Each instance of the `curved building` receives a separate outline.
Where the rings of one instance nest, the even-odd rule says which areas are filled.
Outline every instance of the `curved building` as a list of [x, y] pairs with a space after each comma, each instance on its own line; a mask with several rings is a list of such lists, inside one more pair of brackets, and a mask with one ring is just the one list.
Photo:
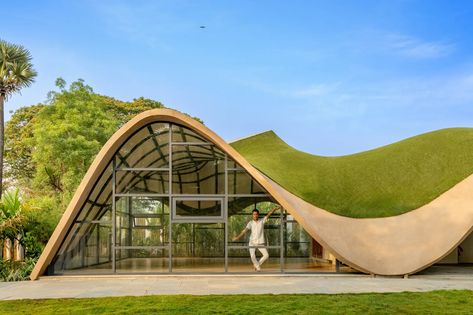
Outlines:
[[[422, 165], [405, 162], [408, 156], [396, 155], [400, 147], [386, 147], [379, 152], [410, 166], [405, 170], [419, 180], [414, 190], [401, 181], [407, 176], [397, 178], [386, 171], [397, 166], [373, 160], [369, 154], [354, 155], [344, 159], [315, 157], [290, 148], [272, 133], [266, 133], [229, 144], [199, 122], [181, 113], [166, 108], [142, 112], [113, 135], [95, 158], [59, 223], [31, 275], [33, 280], [42, 275], [140, 273], [237, 273], [254, 272], [249, 253], [252, 248], [246, 238], [234, 239], [251, 219], [252, 210], [257, 208], [263, 216], [277, 205], [281, 207], [270, 216], [265, 225], [265, 244], [259, 246], [269, 251], [269, 259], [262, 267], [262, 272], [361, 272], [384, 275], [405, 275], [415, 273], [437, 262], [473, 262], [473, 239], [469, 237], [473, 223], [473, 161], [456, 173], [448, 169], [449, 155], [431, 161], [448, 175], [428, 179], [432, 185], [422, 184]], [[361, 171], [367, 168], [375, 169], [375, 177], [364, 180]], [[422, 138], [421, 153], [425, 155], [429, 141]], [[363, 182], [372, 182], [372, 188], [366, 188]], [[334, 180], [335, 173], [345, 180]], [[324, 177], [333, 179], [323, 184]], [[397, 184], [401, 189], [391, 190]]]

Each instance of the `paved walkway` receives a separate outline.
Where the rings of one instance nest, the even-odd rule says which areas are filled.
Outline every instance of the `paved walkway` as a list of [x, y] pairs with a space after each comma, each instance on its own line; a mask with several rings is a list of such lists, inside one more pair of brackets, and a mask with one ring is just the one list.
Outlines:
[[473, 290], [473, 273], [471, 268], [465, 272], [430, 272], [413, 276], [408, 279], [388, 277], [373, 277], [366, 275], [342, 275], [338, 274], [330, 275], [260, 275], [255, 276], [247, 275], [190, 275], [140, 276], [106, 276], [84, 277], [45, 277], [37, 281], [11, 282], [0, 282], [0, 300], [21, 299], [66, 298], [78, 298], [112, 296], [129, 296], [187, 294], [203, 295], [212, 294], [259, 294], [270, 293], [275, 294], [298, 293], [348, 293], [381, 292], [424, 291], [451, 289], [466, 289]]

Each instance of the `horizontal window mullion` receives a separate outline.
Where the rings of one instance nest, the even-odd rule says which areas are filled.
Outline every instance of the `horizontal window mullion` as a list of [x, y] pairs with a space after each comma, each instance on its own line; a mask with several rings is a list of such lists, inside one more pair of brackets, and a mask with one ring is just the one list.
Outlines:
[[169, 245], [164, 245], [166, 246], [115, 246], [116, 251], [118, 249], [169, 249]]
[[149, 226], [139, 225], [135, 225], [131, 228], [133, 229], [140, 230], [146, 229], [147, 230], [164, 230], [167, 229], [162, 226]]
[[275, 246], [277, 245], [269, 246], [260, 245], [256, 246], [248, 246], [250, 245], [241, 246], [227, 245], [227, 248], [230, 249], [241, 249], [258, 248], [275, 249], [283, 249], [283, 246], [281, 245]]
[[196, 199], [191, 199], [196, 201], [203, 200], [210, 200], [208, 199], [217, 200], [221, 200], [226, 196], [223, 194], [219, 195], [213, 194], [172, 194], [171, 197], [175, 197], [174, 198], [179, 200], [182, 199], [187, 201], [187, 200], [191, 198], [195, 198]]
[[122, 168], [117, 168], [116, 171], [160, 171], [164, 172], [169, 171], [171, 170], [168, 168], [156, 168], [138, 167], [137, 168], [131, 167], [126, 167]]
[[115, 194], [115, 197], [169, 197], [169, 194], [163, 194], [145, 193], [121, 193], [119, 194]]
[[242, 168], [228, 168], [225, 170], [230, 171], [245, 172], [246, 170]]
[[161, 218], [164, 216], [169, 215], [169, 213], [137, 213], [133, 213], [129, 215], [135, 218]]
[[215, 146], [214, 144], [206, 142], [171, 142], [171, 145], [187, 145], [204, 146]]
[[222, 218], [221, 217], [217, 218], [211, 218], [187, 217], [181, 217], [177, 218], [173, 218], [173, 223], [225, 223], [225, 220]]
[[262, 194], [228, 194], [228, 197], [231, 198], [231, 197], [236, 198], [242, 198], [249, 197], [247, 198], [260, 197], [272, 197], [268, 194], [260, 193]]
[[108, 221], [92, 220], [79, 220], [74, 222], [74, 223], [79, 224], [96, 224], [107, 225], [111, 225], [112, 223], [112, 221]]

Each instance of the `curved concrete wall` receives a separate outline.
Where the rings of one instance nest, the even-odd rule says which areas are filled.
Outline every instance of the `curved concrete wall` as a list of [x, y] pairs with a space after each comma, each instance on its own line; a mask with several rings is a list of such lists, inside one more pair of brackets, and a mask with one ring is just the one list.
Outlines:
[[86, 199], [94, 184], [117, 150], [133, 132], [152, 122], [161, 121], [178, 123], [195, 131], [216, 145], [249, 172], [258, 183], [278, 202], [318, 241], [340, 260], [361, 271], [369, 273], [388, 275], [399, 275], [413, 273], [426, 267], [445, 256], [467, 236], [473, 226], [473, 176], [469, 177], [430, 203], [418, 209], [399, 216], [375, 219], [356, 219], [339, 216], [316, 207], [291, 194], [259, 172], [251, 165], [235, 150], [211, 130], [190, 117], [170, 109], [157, 109], [141, 113], [127, 123], [111, 137], [96, 157], [82, 181], [30, 276], [33, 281], [43, 274], [58, 250], [68, 230]]
[[407, 213], [397, 216], [382, 218], [357, 219], [340, 216], [316, 207], [295, 196], [267, 178], [273, 189], [279, 193], [288, 203], [287, 209], [306, 230], [313, 237], [325, 247], [329, 249], [339, 260], [361, 271], [374, 274], [387, 275], [398, 275], [411, 274], [421, 270], [440, 260], [456, 248], [471, 231], [473, 224], [473, 174], [428, 204]]

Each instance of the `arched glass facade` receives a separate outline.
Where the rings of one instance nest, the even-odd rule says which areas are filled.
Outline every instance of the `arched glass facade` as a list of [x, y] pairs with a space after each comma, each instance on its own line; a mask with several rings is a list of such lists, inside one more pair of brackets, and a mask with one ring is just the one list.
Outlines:
[[[70, 228], [48, 270], [48, 274], [175, 273], [252, 272], [253, 268], [249, 254], [248, 233], [237, 242], [231, 239], [240, 233], [251, 219], [251, 211], [256, 207], [263, 216], [277, 205], [262, 187], [242, 168], [215, 145], [190, 129], [169, 122], [156, 122], [145, 126], [130, 136], [118, 150], [94, 185], [89, 195]], [[349, 270], [329, 262], [334, 260], [302, 228], [284, 209], [275, 211], [265, 225], [265, 246], [271, 258], [262, 266], [262, 272], [321, 271]]]

